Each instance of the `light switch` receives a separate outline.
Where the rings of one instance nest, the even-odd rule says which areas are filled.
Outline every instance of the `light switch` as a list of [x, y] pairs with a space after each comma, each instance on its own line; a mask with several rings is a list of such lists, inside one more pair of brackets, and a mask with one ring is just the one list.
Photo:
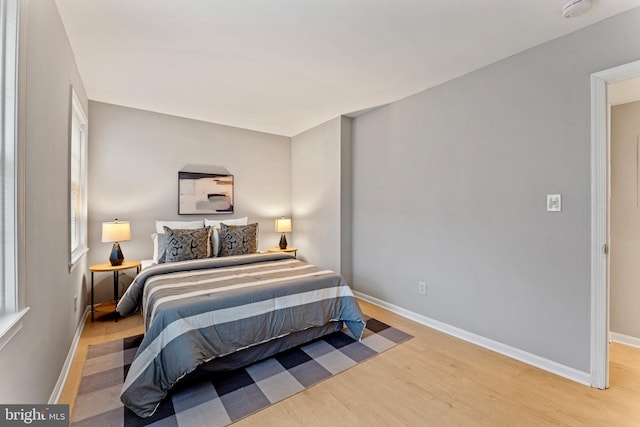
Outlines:
[[547, 197], [547, 211], [552, 212], [557, 212], [561, 211], [561, 194], [548, 194]]

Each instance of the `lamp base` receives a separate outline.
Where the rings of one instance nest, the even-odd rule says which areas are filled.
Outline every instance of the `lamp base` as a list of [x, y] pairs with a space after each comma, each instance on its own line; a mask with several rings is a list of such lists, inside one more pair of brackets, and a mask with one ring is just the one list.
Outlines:
[[280, 240], [279, 244], [279, 248], [283, 250], [287, 248], [287, 242], [285, 234], [283, 233]]
[[120, 248], [119, 242], [115, 242], [112, 248], [112, 250], [110, 255], [109, 260], [112, 266], [118, 266], [123, 264], [124, 258], [123, 254]]

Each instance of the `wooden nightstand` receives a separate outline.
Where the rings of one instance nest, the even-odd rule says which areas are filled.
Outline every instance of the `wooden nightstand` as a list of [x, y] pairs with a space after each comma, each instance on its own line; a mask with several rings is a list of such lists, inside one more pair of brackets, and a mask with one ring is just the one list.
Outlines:
[[278, 247], [273, 248], [267, 249], [267, 252], [292, 252], [294, 253], [294, 257], [297, 258], [297, 250], [299, 249], [292, 247], [288, 247], [285, 249], [281, 249]]
[[[89, 269], [91, 272], [91, 321], [94, 322], [94, 272], [113, 272], [114, 282], [114, 299], [117, 306], [118, 300], [118, 294], [119, 272], [127, 269], [136, 268], [138, 274], [141, 269], [141, 262], [137, 261], [124, 261], [121, 265], [113, 266], [109, 263], [97, 264], [90, 266]], [[116, 311], [116, 322], [118, 317]]]

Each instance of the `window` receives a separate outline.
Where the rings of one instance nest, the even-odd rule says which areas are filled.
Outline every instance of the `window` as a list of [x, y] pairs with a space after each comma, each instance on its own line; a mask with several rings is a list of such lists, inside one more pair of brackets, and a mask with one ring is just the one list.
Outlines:
[[16, 154], [17, 150], [17, 72], [18, 20], [18, 0], [0, 0], [0, 41], [1, 45], [0, 68], [0, 122], [2, 131], [0, 153], [2, 170], [0, 179], [1, 183], [0, 240], [0, 267], [2, 279], [0, 298], [0, 318], [17, 311], [18, 306], [17, 283], [17, 158]]
[[79, 259], [88, 251], [87, 244], [87, 117], [76, 93], [72, 87], [71, 114], [70, 159], [70, 269], [74, 267]]
[[18, 52], [20, 11], [20, 0], [0, 0], [0, 336], [0, 350], [22, 329], [22, 318], [29, 311], [29, 307], [21, 307], [19, 302], [18, 247], [18, 166], [19, 157], [18, 142], [18, 67], [19, 57]]

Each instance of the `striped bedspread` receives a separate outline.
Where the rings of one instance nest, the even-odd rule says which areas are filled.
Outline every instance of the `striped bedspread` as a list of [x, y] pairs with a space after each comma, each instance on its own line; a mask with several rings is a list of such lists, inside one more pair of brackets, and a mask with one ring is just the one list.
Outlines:
[[290, 254], [273, 253], [214, 258], [157, 265], [145, 269], [135, 279], [118, 304], [117, 310], [120, 315], [128, 315], [141, 306], [145, 325], [145, 337], [129, 370], [122, 390], [121, 401], [142, 418], [151, 416], [168, 391], [178, 380], [201, 364], [218, 357], [298, 331], [326, 324], [330, 321], [344, 321], [354, 336], [360, 338], [364, 329], [365, 321], [351, 290], [342, 277], [331, 271], [323, 270], [293, 258]]

